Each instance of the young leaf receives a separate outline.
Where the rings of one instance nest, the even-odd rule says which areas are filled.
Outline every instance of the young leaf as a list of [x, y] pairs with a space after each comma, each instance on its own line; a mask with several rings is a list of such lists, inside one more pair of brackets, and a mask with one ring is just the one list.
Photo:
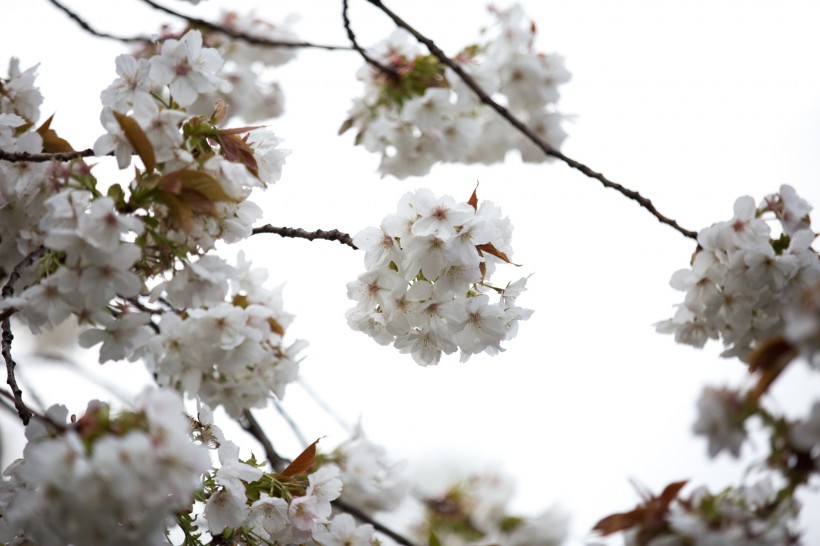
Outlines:
[[306, 473], [313, 465], [316, 454], [316, 445], [321, 438], [318, 439], [309, 446], [280, 473], [292, 477], [297, 475]]
[[50, 129], [50, 125], [53, 119], [54, 115], [51, 115], [37, 130], [37, 132], [41, 137], [43, 141], [43, 152], [50, 153], [58, 153], [74, 151], [72, 147], [68, 142], [57, 135], [56, 131]]
[[477, 194], [477, 189], [479, 184], [477, 181], [477, 184], [472, 194], [467, 203], [475, 209], [473, 210], [477, 210], [477, 205], [478, 201]]
[[129, 142], [139, 156], [148, 171], [153, 171], [156, 166], [156, 161], [153, 148], [148, 138], [140, 126], [134, 119], [115, 110], [112, 110], [114, 116], [124, 133]]
[[[507, 263], [512, 263], [505, 253], [502, 252], [497, 249], [490, 243], [484, 243], [486, 244], [476, 245], [476, 247], [480, 252], [490, 254], [498, 258]], [[518, 266], [519, 264], [512, 264]]]
[[220, 131], [218, 135], [223, 157], [229, 161], [233, 162], [242, 163], [254, 176], [258, 177], [258, 166], [252, 150], [246, 141], [228, 131]]

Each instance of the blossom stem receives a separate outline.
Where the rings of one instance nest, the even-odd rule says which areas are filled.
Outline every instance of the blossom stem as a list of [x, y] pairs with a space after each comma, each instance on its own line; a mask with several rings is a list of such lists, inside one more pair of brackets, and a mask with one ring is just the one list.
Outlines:
[[281, 237], [300, 238], [310, 240], [321, 239], [338, 242], [354, 249], [359, 249], [354, 244], [351, 236], [348, 234], [335, 229], [327, 231], [321, 229], [309, 232], [301, 228], [277, 227], [267, 224], [267, 225], [252, 229], [252, 234], [268, 233], [280, 235]]
[[626, 197], [637, 202], [641, 206], [650, 212], [660, 222], [668, 225], [688, 238], [697, 240], [697, 233], [682, 227], [674, 220], [665, 216], [658, 211], [651, 201], [636, 191], [627, 188], [606, 178], [603, 174], [595, 171], [586, 165], [567, 156], [547, 143], [532, 131], [506, 108], [491, 98], [489, 94], [470, 76], [462, 69], [460, 65], [451, 59], [430, 39], [426, 37], [388, 8], [379, 0], [366, 0], [388, 16], [395, 24], [411, 33], [419, 42], [423, 43], [438, 60], [453, 70], [459, 77], [478, 97], [480, 101], [494, 110], [530, 141], [547, 155], [558, 159], [587, 176], [597, 180], [604, 186], [617, 191]]

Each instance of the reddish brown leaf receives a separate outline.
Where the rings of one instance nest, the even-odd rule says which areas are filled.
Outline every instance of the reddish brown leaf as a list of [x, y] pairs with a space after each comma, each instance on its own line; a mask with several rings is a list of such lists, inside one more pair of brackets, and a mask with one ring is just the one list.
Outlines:
[[184, 203], [190, 207], [193, 212], [215, 216], [216, 214], [216, 208], [213, 201], [212, 201], [202, 194], [198, 192], [183, 189], [179, 196]]
[[592, 528], [605, 536], [638, 526], [642, 527], [639, 536], [644, 537], [645, 541], [657, 536], [666, 526], [665, 519], [670, 505], [677, 497], [681, 489], [687, 484], [687, 479], [669, 484], [659, 496], [649, 496], [643, 504], [628, 512], [613, 514], [602, 519]]
[[222, 154], [228, 161], [242, 163], [252, 174], [258, 178], [259, 169], [251, 147], [242, 139], [226, 131], [219, 131], [218, 137], [222, 150]]
[[212, 119], [215, 124], [221, 123], [227, 116], [228, 111], [228, 107], [224, 100], [220, 99], [216, 99], [214, 106], [214, 111], [212, 115]]
[[139, 156], [148, 171], [153, 171], [156, 166], [155, 154], [152, 146], [147, 136], [139, 125], [134, 119], [113, 109], [113, 114], [129, 142]]
[[239, 201], [230, 197], [225, 191], [219, 181], [205, 171], [183, 171], [181, 175], [183, 187], [183, 191], [199, 193], [212, 202], [223, 201]]
[[222, 133], [234, 135], [242, 134], [258, 129], [266, 127], [264, 126], [246, 126], [244, 127], [225, 129], [220, 130], [219, 132]]
[[193, 212], [190, 206], [184, 202], [172, 193], [165, 191], [161, 193], [161, 199], [168, 208], [171, 222], [175, 228], [180, 229], [189, 234], [193, 228]]
[[[502, 252], [497, 249], [490, 243], [478, 245], [476, 247], [480, 252], [490, 254], [502, 260], [507, 263], [512, 263], [505, 253]], [[520, 264], [512, 264], [517, 266]]]
[[477, 184], [471, 196], [468, 201], [468, 204], [472, 206], [476, 211], [477, 209], [477, 205], [478, 201], [477, 194], [477, 189], [479, 184], [477, 181]]
[[41, 137], [43, 141], [43, 152], [48, 153], [58, 153], [74, 151], [72, 147], [68, 142], [57, 135], [56, 131], [50, 129], [50, 125], [53, 119], [54, 115], [51, 115], [37, 130], [37, 132]]
[[749, 363], [750, 372], [761, 372], [758, 381], [751, 393], [751, 399], [756, 402], [769, 388], [797, 355], [799, 351], [781, 336], [770, 339], [761, 344], [750, 356]]
[[161, 189], [175, 194], [180, 195], [184, 192], [195, 192], [200, 194], [212, 202], [221, 201], [235, 201], [224, 190], [217, 180], [211, 175], [204, 171], [185, 169], [181, 169], [169, 173], [163, 176], [158, 184]]
[[672, 501], [676, 499], [680, 491], [688, 482], [688, 480], [681, 480], [683, 481], [674, 482], [666, 486], [661, 494], [658, 498], [664, 507], [668, 507]]
[[337, 134], [340, 135], [344, 134], [347, 131], [353, 126], [353, 119], [351, 118], [347, 118], [340, 127]]
[[782, 336], [779, 336], [769, 339], [764, 342], [753, 351], [749, 358], [749, 371], [754, 372], [768, 368], [777, 367], [779, 362], [783, 360], [790, 360], [796, 356], [795, 348]]
[[606, 517], [597, 522], [593, 528], [593, 531], [596, 531], [605, 536], [624, 530], [629, 529], [640, 523], [643, 519], [643, 509], [638, 508], [629, 512], [614, 514]]
[[309, 446], [281, 472], [281, 474], [292, 477], [297, 475], [306, 473], [313, 465], [314, 463], [316, 452], [316, 446], [321, 437]]
[[282, 337], [285, 335], [285, 330], [281, 324], [272, 317], [270, 317], [266, 320], [271, 328], [271, 331]]

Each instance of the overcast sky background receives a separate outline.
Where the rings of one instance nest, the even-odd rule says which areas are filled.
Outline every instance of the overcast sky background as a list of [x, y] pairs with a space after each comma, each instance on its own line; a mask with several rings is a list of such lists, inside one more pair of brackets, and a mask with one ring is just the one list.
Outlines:
[[[264, 223], [354, 233], [392, 213], [401, 194], [422, 186], [466, 200], [479, 180], [479, 198], [495, 201], [513, 221], [514, 276], [534, 273], [519, 304], [536, 310], [499, 357], [478, 356], [461, 365], [455, 355], [428, 369], [346, 327], [346, 284], [363, 271], [363, 255], [339, 244], [258, 236], [227, 251], [245, 250], [257, 265], [269, 268], [271, 285], [286, 283], [285, 306], [296, 318], [289, 334], [310, 341], [302, 367], [304, 378], [342, 418], [354, 424], [360, 417], [370, 438], [387, 446], [391, 457], [405, 460], [428, 492], [442, 485], [442, 480], [468, 470], [498, 469], [513, 475], [519, 487], [513, 506], [531, 515], [557, 502], [573, 515], [573, 542], [579, 542], [599, 517], [630, 508], [638, 501], [630, 478], [655, 491], [680, 478], [717, 487], [740, 483], [743, 467], [726, 458], [708, 461], [705, 442], [690, 435], [702, 385], [739, 385], [745, 375], [742, 363], [720, 359], [717, 344], [698, 352], [654, 332], [653, 323], [670, 317], [683, 296], [667, 285], [674, 271], [687, 266], [694, 244], [618, 194], [560, 164], [523, 165], [515, 156], [499, 167], [437, 165], [428, 177], [399, 181], [376, 174], [377, 158], [336, 133], [361, 85], [353, 76], [362, 62], [355, 53], [306, 50], [278, 73], [287, 99], [285, 115], [269, 124], [291, 150], [281, 182], [253, 199], [265, 209]], [[820, 62], [820, 5], [811, 1], [684, 0], [668, 1], [545, 0], [522, 3], [539, 28], [538, 49], [562, 54], [574, 78], [562, 88], [561, 111], [573, 115], [563, 152], [652, 199], [659, 210], [693, 231], [730, 218], [736, 197], [749, 194], [757, 201], [786, 182], [816, 206], [820, 201]], [[40, 62], [39, 83], [46, 100], [42, 120], [56, 111], [53, 127], [78, 149], [90, 147], [101, 133], [99, 93], [115, 78], [114, 57], [127, 50], [122, 44], [91, 37], [44, 0], [13, 3], [0, 36], [0, 60], [18, 55], [24, 68]], [[450, 54], [475, 41], [480, 27], [489, 21], [482, 2], [394, 1], [388, 4]], [[258, 14], [275, 22], [297, 12], [299, 37], [315, 42], [346, 44], [338, 0], [259, 2]], [[99, 29], [124, 34], [152, 33], [170, 19], [136, 0], [66, 2]], [[80, 413], [90, 397], [107, 395], [59, 366], [27, 361], [22, 343], [17, 350], [20, 372], [48, 403], [64, 402]], [[345, 431], [315, 405], [298, 385], [293, 385], [283, 401], [310, 439], [325, 435], [327, 448], [345, 439]], [[820, 390], [819, 379], [796, 365], [775, 392], [774, 406], [805, 415]], [[391, 22], [363, 0], [351, 1], [351, 19], [362, 44], [370, 45], [390, 34]], [[135, 363], [97, 365], [93, 354], [76, 354], [94, 373], [123, 382], [122, 390], [135, 393], [144, 378]], [[293, 456], [300, 446], [273, 410], [260, 414], [280, 451]], [[195, 7], [179, 1], [165, 4], [213, 21], [225, 3], [212, 0]], [[807, 543], [820, 542], [820, 507], [815, 497], [806, 508]], [[20, 450], [20, 435], [3, 415], [4, 465]], [[766, 454], [760, 440], [744, 453], [749, 462]], [[257, 2], [233, 0], [229, 6], [243, 13]], [[116, 181], [127, 181], [129, 173], [110, 170]]]

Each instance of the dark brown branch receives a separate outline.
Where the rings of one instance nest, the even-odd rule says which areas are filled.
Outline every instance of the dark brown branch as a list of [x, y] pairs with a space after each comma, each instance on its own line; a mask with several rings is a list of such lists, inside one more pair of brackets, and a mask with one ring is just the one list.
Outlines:
[[413, 542], [389, 528], [380, 523], [364, 512], [359, 509], [348, 504], [340, 499], [336, 499], [330, 503], [338, 509], [351, 515], [360, 521], [372, 525], [375, 530], [389, 537], [402, 546], [416, 546]]
[[602, 174], [594, 171], [584, 164], [570, 158], [541, 139], [522, 122], [510, 113], [506, 108], [495, 101], [478, 85], [476, 81], [463, 70], [460, 65], [451, 59], [430, 39], [423, 35], [388, 8], [379, 0], [366, 0], [387, 15], [395, 24], [411, 33], [419, 42], [423, 43], [438, 60], [453, 70], [472, 91], [478, 96], [480, 101], [494, 110], [548, 156], [554, 157], [589, 177], [597, 180], [604, 186], [617, 191], [628, 198], [633, 200], [646, 209], [661, 222], [668, 225], [688, 238], [697, 239], [697, 233], [682, 227], [674, 220], [665, 216], [658, 211], [649, 199], [638, 193], [608, 179]]
[[128, 37], [109, 34], [96, 30], [77, 14], [56, 0], [48, 0], [49, 2], [62, 11], [73, 20], [84, 30], [97, 37], [115, 40], [126, 43], [152, 42], [151, 38], [147, 36], [136, 36]]
[[286, 468], [291, 461], [277, 454], [271, 442], [249, 409], [243, 412], [243, 419], [239, 421], [244, 430], [248, 432], [262, 445], [266, 455], [274, 471], [279, 472]]
[[279, 41], [267, 39], [237, 31], [205, 20], [185, 15], [156, 3], [151, 0], [141, 0], [155, 9], [184, 20], [194, 26], [221, 33], [235, 39], [241, 40], [254, 45], [273, 47], [304, 48], [313, 48], [327, 50], [352, 50], [351, 47], [319, 44], [304, 41], [300, 42]]
[[359, 249], [354, 244], [351, 236], [336, 229], [328, 231], [324, 230], [317, 230], [310, 232], [300, 228], [280, 227], [276, 227], [270, 224], [252, 229], [252, 234], [269, 233], [279, 235], [283, 237], [300, 238], [309, 240], [322, 239], [332, 241], [336, 241], [342, 244], [349, 246], [354, 249]]
[[[32, 418], [36, 419], [55, 428], [56, 430], [63, 431], [69, 428], [64, 424], [56, 422], [45, 415], [31, 410], [30, 410]], [[3, 408], [8, 409], [11, 413], [16, 414], [15, 408], [12, 404], [12, 402], [16, 403], [14, 395], [0, 388], [0, 404]], [[10, 402], [6, 402], [7, 399]]]
[[344, 27], [348, 37], [354, 50], [358, 52], [364, 61], [395, 80], [399, 77], [397, 71], [381, 63], [370, 56], [366, 52], [358, 43], [351, 27], [351, 23], [348, 14], [348, 0], [342, 0], [342, 14]]
[[[10, 316], [3, 316], [0, 326], [2, 332], [1, 353], [6, 364], [7, 382], [12, 391], [15, 407], [23, 424], [27, 425], [34, 413], [27, 407], [22, 398], [23, 394], [17, 383], [14, 372], [16, 365], [11, 353], [11, 349], [14, 336], [11, 330]], [[24, 258], [15, 266], [1, 292], [4, 300], [13, 296], [14, 292], [14, 285], [19, 279], [23, 270], [27, 268], [45, 253], [45, 247], [40, 247]]]
[[0, 149], [0, 160], [15, 162], [35, 162], [64, 161], [69, 161], [74, 159], [95, 156], [93, 149], [84, 149], [86, 150], [67, 152], [43, 153], [13, 152], [7, 152]]

